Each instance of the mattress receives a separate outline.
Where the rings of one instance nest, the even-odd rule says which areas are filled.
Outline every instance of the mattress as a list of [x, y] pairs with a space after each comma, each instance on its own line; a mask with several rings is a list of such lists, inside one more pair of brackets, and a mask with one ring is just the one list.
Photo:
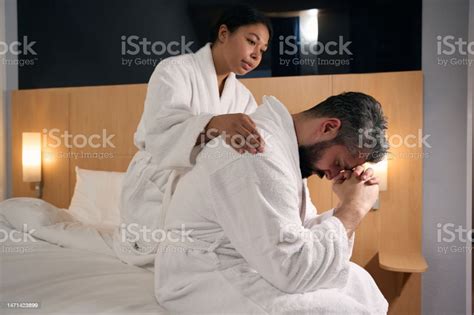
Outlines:
[[[76, 222], [74, 224], [61, 222], [56, 222], [45, 229], [35, 225], [36, 233], [25, 233], [15, 227], [14, 218], [9, 220], [3, 212], [0, 218], [0, 300], [1, 306], [0, 313], [5, 314], [93, 314], [98, 313], [121, 314], [164, 314], [168, 313], [156, 302], [154, 295], [154, 276], [151, 270], [125, 264], [109, 252], [101, 250], [101, 246], [110, 246], [110, 235], [101, 231], [95, 231], [90, 227], [85, 227]], [[82, 239], [86, 245], [80, 246], [69, 246], [80, 243]], [[26, 222], [19, 211], [19, 222]], [[65, 243], [58, 242], [55, 237], [63, 239]], [[24, 214], [31, 218], [31, 214]], [[32, 226], [36, 222], [29, 222]]]

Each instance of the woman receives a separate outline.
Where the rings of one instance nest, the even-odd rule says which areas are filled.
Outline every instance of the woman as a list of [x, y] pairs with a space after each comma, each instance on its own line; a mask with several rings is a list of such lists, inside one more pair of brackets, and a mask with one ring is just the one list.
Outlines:
[[269, 20], [255, 9], [245, 6], [238, 6], [226, 11], [219, 20], [213, 30], [211, 41], [195, 53], [168, 58], [157, 66], [149, 81], [144, 111], [135, 136], [135, 144], [139, 149], [128, 168], [123, 185], [121, 201], [121, 210], [122, 226], [115, 239], [114, 245], [117, 255], [128, 264], [143, 265], [153, 262], [154, 254], [159, 241], [163, 236], [160, 230], [163, 224], [166, 202], [179, 174], [192, 167], [202, 145], [217, 136], [222, 135], [231, 146], [240, 153], [248, 152], [253, 154], [264, 151], [264, 143], [253, 122], [247, 115], [256, 109], [256, 103], [251, 93], [235, 78], [235, 74], [244, 75], [257, 67], [268, 45], [272, 30]]

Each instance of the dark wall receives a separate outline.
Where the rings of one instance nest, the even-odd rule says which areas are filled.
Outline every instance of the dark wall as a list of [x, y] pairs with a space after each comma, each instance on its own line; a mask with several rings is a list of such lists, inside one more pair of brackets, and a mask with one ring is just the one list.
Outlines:
[[39, 0], [18, 0], [18, 28], [19, 38], [26, 36], [37, 42], [34, 47], [38, 54], [35, 66], [24, 66], [19, 69], [19, 88], [28, 88], [97, 85], [146, 82], [153, 70], [153, 66], [142, 65], [128, 66], [122, 64], [122, 59], [141, 58], [145, 60], [150, 57], [158, 59], [168, 56], [128, 55], [122, 55], [122, 37], [136, 35], [141, 39], [146, 38], [151, 41], [161, 41], [168, 42], [179, 39], [183, 36], [192, 41], [195, 37], [186, 9], [186, 0], [161, 1], [145, 0], [137, 1], [115, 0]]
[[[150, 44], [155, 43], [158, 50], [165, 44], [175, 41], [180, 43], [176, 48], [190, 47], [190, 51], [195, 51], [205, 43], [210, 26], [225, 6], [246, 1], [187, 0], [159, 1], [155, 0], [18, 0], [18, 36], [21, 40], [26, 36], [29, 42], [34, 41], [35, 56], [20, 54], [19, 59], [25, 63], [19, 66], [19, 89], [54, 87], [146, 83], [158, 61], [171, 55], [169, 52], [151, 51]], [[421, 1], [370, 0], [364, 1], [254, 1], [250, 3], [264, 12], [277, 12], [319, 8], [319, 41], [326, 42], [332, 40], [337, 41], [339, 36], [351, 41], [350, 49], [353, 56], [330, 56], [326, 54], [307, 57], [313, 59], [345, 58], [351, 61], [346, 65], [330, 65], [289, 67], [277, 65], [280, 57], [276, 48], [279, 34], [275, 33], [271, 48], [261, 65], [251, 76], [271, 76], [416, 70], [421, 69]], [[134, 53], [139, 41], [149, 40], [148, 53], [141, 48], [139, 54]], [[275, 30], [287, 28], [275, 24]], [[131, 40], [132, 46], [126, 43]]]

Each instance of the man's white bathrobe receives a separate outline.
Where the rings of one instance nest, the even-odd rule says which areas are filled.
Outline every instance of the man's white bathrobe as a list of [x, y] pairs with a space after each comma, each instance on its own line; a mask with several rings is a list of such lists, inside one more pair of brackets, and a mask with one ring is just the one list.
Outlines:
[[[232, 113], [253, 113], [257, 107], [255, 101], [249, 90], [237, 80], [233, 72], [228, 76], [221, 96], [219, 96], [216, 73], [209, 43], [194, 54], [181, 55], [163, 60], [156, 68], [149, 81], [143, 114], [134, 139], [135, 144], [139, 149], [130, 164], [125, 177], [122, 192], [120, 209], [122, 222], [128, 225], [116, 232], [114, 243], [115, 253], [125, 262], [137, 265], [153, 264], [157, 243], [152, 240], [148, 242], [152, 231], [162, 226], [161, 207], [166, 188], [174, 171], [182, 172], [192, 167], [199, 148], [194, 146], [198, 137], [213, 116]], [[138, 232], [144, 228], [148, 229], [146, 233]]]
[[350, 313], [381, 314], [387, 311], [387, 303], [372, 278], [364, 269], [349, 261], [352, 249], [352, 239], [348, 240], [344, 225], [329, 211], [318, 217], [313, 209], [305, 208], [310, 204], [309, 197], [300, 173], [297, 141], [292, 119], [286, 108], [275, 98], [265, 97], [264, 102], [251, 117], [266, 140], [266, 152], [255, 156], [250, 154], [239, 155], [225, 145], [221, 138], [213, 139], [199, 155], [195, 167], [181, 178], [177, 185], [166, 214], [165, 227], [168, 233], [167, 241], [161, 243], [155, 261], [155, 292], [158, 302], [167, 309], [174, 312], [223, 314], [228, 313], [346, 314]]

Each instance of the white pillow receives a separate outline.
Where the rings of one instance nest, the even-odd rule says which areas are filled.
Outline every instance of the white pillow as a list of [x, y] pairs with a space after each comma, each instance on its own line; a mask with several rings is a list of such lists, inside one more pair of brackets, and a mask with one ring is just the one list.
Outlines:
[[84, 223], [101, 226], [119, 226], [120, 222], [120, 212], [119, 207], [122, 183], [124, 174], [120, 172], [98, 171], [82, 169], [76, 166], [76, 183], [74, 192], [69, 209], [72, 215], [78, 220]]

